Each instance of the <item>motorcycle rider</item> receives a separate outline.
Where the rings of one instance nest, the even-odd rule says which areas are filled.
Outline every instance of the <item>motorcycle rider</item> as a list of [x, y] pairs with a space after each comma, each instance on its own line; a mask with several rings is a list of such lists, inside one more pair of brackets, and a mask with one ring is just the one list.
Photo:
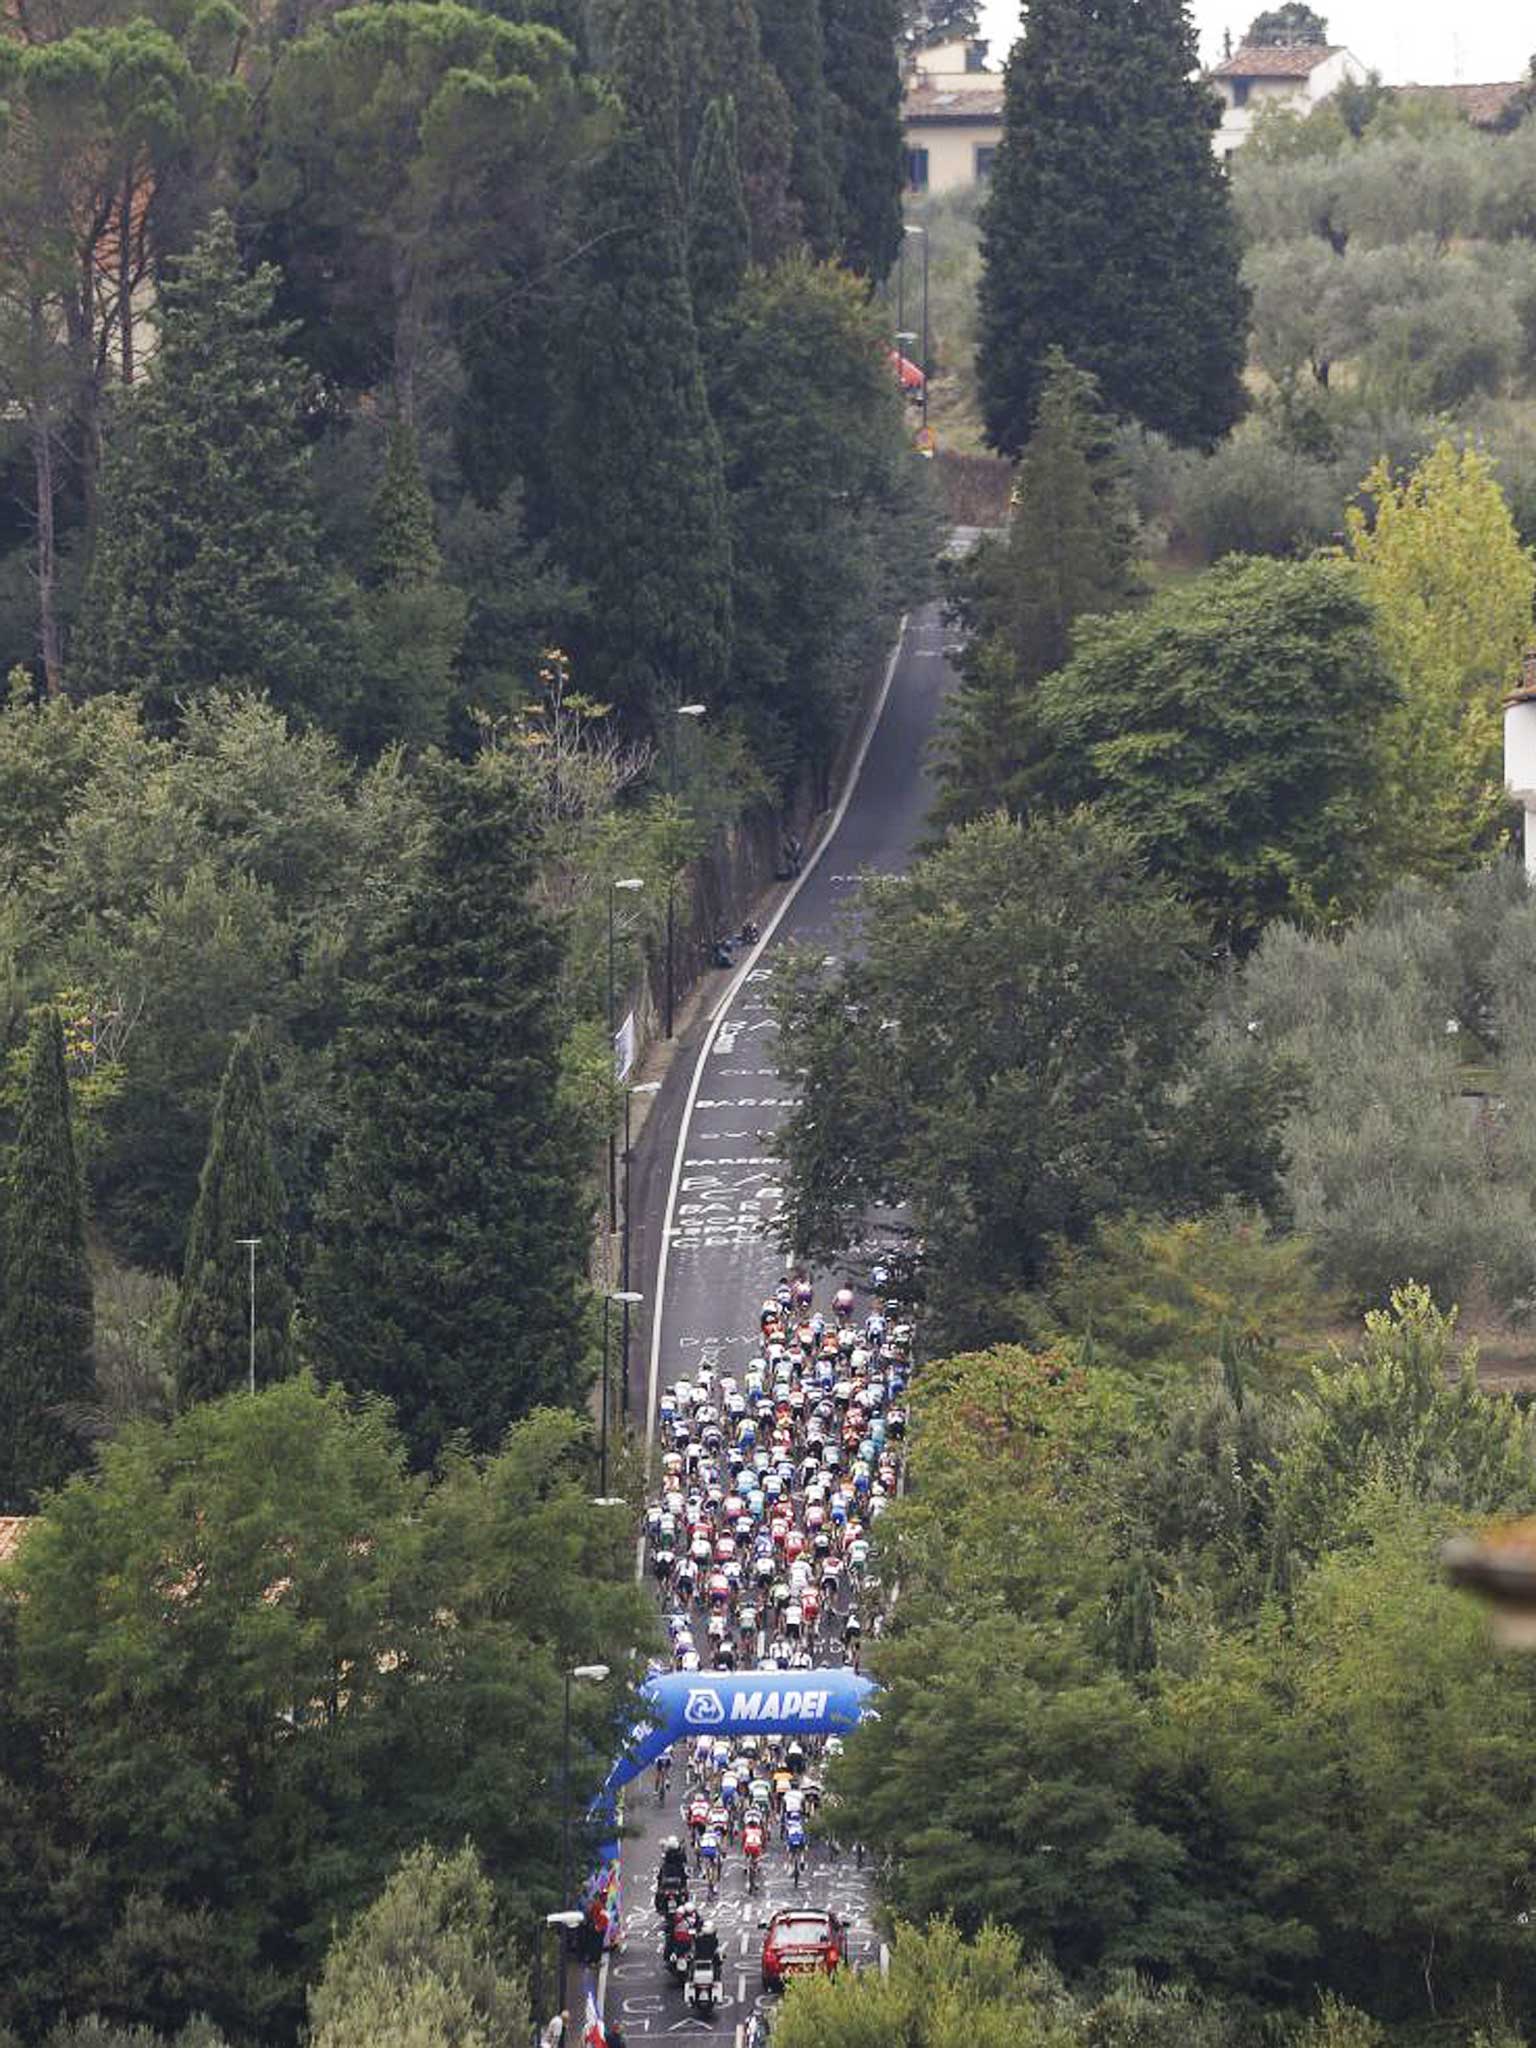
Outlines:
[[719, 1998], [720, 1976], [720, 1950], [718, 1934], [712, 1921], [706, 1920], [701, 1922], [693, 1939], [693, 1951], [688, 1964], [686, 1993], [691, 2003], [698, 2004], [702, 1992], [710, 2004]]
[[664, 1840], [662, 1860], [658, 1873], [656, 1889], [657, 1911], [664, 1910], [662, 1900], [669, 1893], [678, 1900], [686, 1898], [689, 1888], [686, 1855], [678, 1838], [672, 1835]]

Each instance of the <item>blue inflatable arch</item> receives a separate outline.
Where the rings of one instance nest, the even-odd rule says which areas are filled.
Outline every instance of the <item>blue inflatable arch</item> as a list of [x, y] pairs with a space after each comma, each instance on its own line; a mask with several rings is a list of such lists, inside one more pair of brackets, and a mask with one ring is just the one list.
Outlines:
[[872, 1708], [873, 1682], [846, 1667], [825, 1670], [670, 1673], [648, 1679], [640, 1688], [651, 1717], [637, 1726], [628, 1747], [609, 1774], [600, 1803], [611, 1806], [618, 1792], [662, 1753], [679, 1741], [699, 1734], [837, 1736], [849, 1733]]

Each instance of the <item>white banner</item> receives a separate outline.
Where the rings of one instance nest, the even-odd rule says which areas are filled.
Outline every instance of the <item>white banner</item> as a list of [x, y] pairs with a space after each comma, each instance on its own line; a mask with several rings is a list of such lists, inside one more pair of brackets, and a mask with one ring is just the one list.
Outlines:
[[634, 1066], [637, 1049], [637, 1029], [635, 1015], [632, 1010], [625, 1018], [613, 1040], [615, 1079], [621, 1083], [626, 1081]]

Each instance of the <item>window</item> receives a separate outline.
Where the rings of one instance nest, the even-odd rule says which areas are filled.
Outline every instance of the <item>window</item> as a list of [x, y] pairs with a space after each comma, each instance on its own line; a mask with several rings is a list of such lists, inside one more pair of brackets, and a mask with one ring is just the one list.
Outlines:
[[1230, 82], [1232, 87], [1233, 97], [1232, 105], [1236, 108], [1244, 108], [1248, 102], [1251, 81], [1247, 78], [1235, 77]]
[[987, 43], [983, 42], [970, 42], [966, 44], [965, 59], [965, 68], [967, 73], [979, 73], [986, 70]]
[[974, 177], [979, 182], [985, 181], [992, 175], [997, 149], [997, 145], [975, 145], [974, 150]]
[[906, 152], [906, 180], [909, 191], [926, 191], [929, 183], [929, 154], [926, 148], [909, 147]]

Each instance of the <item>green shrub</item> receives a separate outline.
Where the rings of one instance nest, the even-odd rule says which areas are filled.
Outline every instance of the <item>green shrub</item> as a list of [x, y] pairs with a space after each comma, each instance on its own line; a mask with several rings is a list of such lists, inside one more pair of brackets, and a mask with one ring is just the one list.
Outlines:
[[1341, 523], [1342, 507], [1332, 470], [1255, 433], [1244, 433], [1227, 440], [1208, 457], [1187, 463], [1176, 480], [1172, 502], [1173, 526], [1210, 561], [1231, 553], [1277, 556], [1301, 555], [1328, 539]]

